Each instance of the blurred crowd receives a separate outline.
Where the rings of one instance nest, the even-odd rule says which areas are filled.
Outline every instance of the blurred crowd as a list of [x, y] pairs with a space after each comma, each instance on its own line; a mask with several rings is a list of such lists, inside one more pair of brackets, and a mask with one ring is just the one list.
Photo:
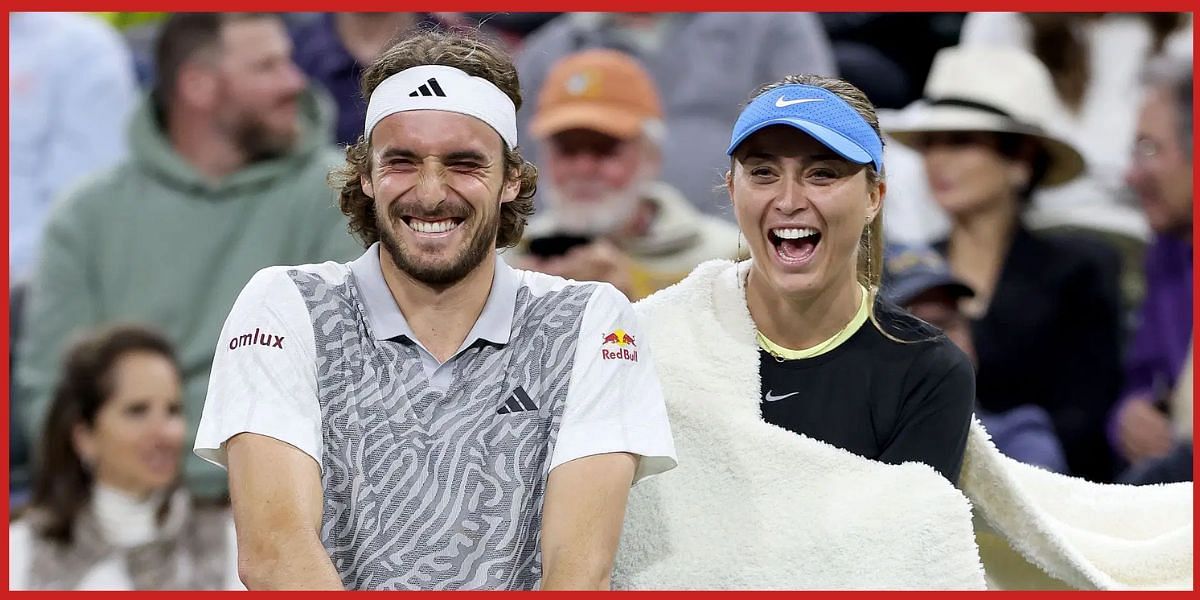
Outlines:
[[[536, 211], [520, 244], [504, 254], [511, 265], [576, 279], [609, 281], [635, 301], [674, 283], [703, 261], [746, 257], [724, 185], [730, 129], [752, 89], [795, 72], [839, 76], [862, 88], [879, 108], [886, 144], [884, 295], [945, 332], [977, 365], [977, 414], [1004, 453], [1039, 467], [1103, 482], [1141, 484], [1192, 479], [1192, 20], [1178, 13], [695, 13], [409, 13], [79, 14], [29, 13], [10, 15], [10, 444], [13, 586], [41, 588], [238, 588], [224, 473], [190, 454], [218, 334], [240, 289], [263, 266], [352, 261], [361, 252], [325, 178], [362, 133], [366, 107], [358, 85], [363, 68], [401, 33], [417, 28], [473, 28], [502, 41], [515, 56], [526, 102], [518, 115], [522, 153], [541, 169]], [[116, 555], [129, 557], [129, 568], [114, 567]]]

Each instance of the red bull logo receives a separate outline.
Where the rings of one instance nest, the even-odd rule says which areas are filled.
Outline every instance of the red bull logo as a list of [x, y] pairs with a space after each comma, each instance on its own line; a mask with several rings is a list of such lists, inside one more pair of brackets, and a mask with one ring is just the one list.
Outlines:
[[616, 345], [616, 348], [612, 348], [602, 347], [601, 352], [602, 358], [609, 360], [628, 360], [633, 362], [637, 362], [637, 355], [635, 337], [622, 329], [618, 329], [603, 335], [602, 346]]

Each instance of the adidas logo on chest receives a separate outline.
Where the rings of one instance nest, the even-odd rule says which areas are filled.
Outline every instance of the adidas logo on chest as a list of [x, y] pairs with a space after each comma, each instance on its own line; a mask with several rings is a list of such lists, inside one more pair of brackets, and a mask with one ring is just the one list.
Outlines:
[[539, 407], [523, 388], [518, 386], [501, 407], [497, 410], [497, 414], [506, 414], [529, 411], [537, 411]]

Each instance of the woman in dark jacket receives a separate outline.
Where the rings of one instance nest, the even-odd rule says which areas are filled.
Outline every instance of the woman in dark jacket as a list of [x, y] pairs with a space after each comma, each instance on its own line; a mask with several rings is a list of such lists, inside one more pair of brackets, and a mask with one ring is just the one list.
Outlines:
[[945, 48], [935, 59], [923, 100], [904, 110], [890, 132], [897, 141], [921, 150], [932, 195], [953, 223], [948, 238], [938, 244], [954, 272], [977, 292], [966, 304], [979, 356], [977, 395], [982, 408], [999, 412], [1022, 404], [1035, 403], [1050, 412], [1073, 473], [1095, 481], [1111, 481], [1114, 459], [1104, 436], [1104, 417], [1116, 399], [1120, 384], [1119, 258], [1114, 250], [1088, 239], [1032, 233], [1023, 226], [1021, 216], [1034, 189], [1068, 182], [1084, 170], [1080, 152], [1052, 132], [1062, 108], [1046, 68], [1033, 55], [1011, 48]]

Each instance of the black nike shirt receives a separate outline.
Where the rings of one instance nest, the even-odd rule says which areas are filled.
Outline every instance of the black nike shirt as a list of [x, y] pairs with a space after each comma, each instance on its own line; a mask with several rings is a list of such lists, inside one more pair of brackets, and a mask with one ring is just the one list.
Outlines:
[[826, 353], [808, 359], [780, 360], [765, 350], [760, 351], [761, 405], [765, 421], [871, 459], [894, 464], [911, 461], [929, 464], [954, 484], [958, 478], [974, 407], [974, 370], [967, 356], [937, 329], [888, 302], [878, 298], [875, 305], [876, 322], [896, 340], [890, 339], [869, 319], [843, 344]]

